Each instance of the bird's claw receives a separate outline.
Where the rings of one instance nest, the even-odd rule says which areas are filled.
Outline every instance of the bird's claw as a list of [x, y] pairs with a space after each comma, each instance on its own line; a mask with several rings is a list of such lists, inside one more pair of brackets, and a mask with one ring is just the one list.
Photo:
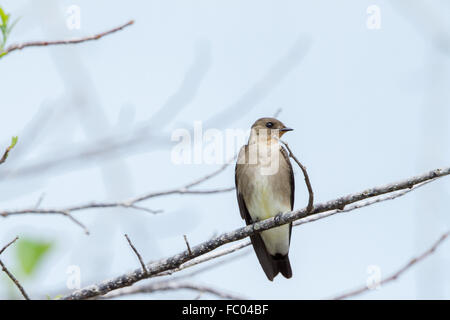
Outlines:
[[279, 213], [274, 217], [276, 218], [274, 218], [276, 223], [279, 223], [281, 219], [282, 213], [281, 212]]

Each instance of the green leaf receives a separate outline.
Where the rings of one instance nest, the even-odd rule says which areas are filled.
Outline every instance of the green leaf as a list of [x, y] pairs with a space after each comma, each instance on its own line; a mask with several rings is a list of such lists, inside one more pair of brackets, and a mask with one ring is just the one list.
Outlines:
[[8, 37], [12, 30], [18, 22], [20, 18], [19, 18], [15, 20], [10, 24], [9, 25], [10, 19], [10, 14], [6, 14], [4, 10], [0, 7], [0, 30], [1, 34], [0, 45], [0, 58], [7, 54], [2, 52], [4, 49], [6, 45], [8, 38]]
[[11, 144], [9, 148], [11, 149], [14, 148], [18, 141], [18, 136], [14, 136], [13, 135]]
[[0, 17], [2, 21], [2, 25], [5, 26], [7, 25], [9, 19], [9, 15], [5, 13], [3, 9], [0, 6]]
[[18, 242], [16, 247], [16, 251], [19, 263], [22, 270], [26, 275], [31, 275], [36, 269], [39, 263], [52, 246], [53, 244], [50, 242], [45, 242], [22, 238]]

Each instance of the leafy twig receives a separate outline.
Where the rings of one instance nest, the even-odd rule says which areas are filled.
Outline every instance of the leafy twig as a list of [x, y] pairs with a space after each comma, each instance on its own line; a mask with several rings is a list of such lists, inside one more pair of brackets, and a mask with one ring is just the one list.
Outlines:
[[1, 22], [0, 26], [0, 30], [2, 37], [2, 38], [0, 42], [0, 58], [5, 55], [8, 54], [3, 51], [3, 50], [6, 44], [9, 35], [19, 19], [17, 19], [9, 25], [10, 19], [10, 14], [6, 14], [2, 8], [0, 6], [0, 22]]
[[[8, 156], [10, 151], [14, 148], [18, 141], [18, 137], [17, 136], [13, 136], [12, 139], [10, 146], [7, 148], [2, 157], [0, 160], [0, 164], [3, 164], [6, 160]], [[0, 9], [1, 11], [1, 7]]]
[[106, 36], [119, 31], [133, 24], [134, 24], [134, 20], [131, 20], [126, 23], [114, 28], [107, 31], [90, 36], [80, 38], [64, 40], [48, 41], [33, 41], [17, 44], [10, 45], [10, 46], [0, 53], [0, 57], [10, 53], [17, 50], [21, 50], [28, 47], [36, 47], [56, 45], [61, 45], [76, 44], [100, 39]]

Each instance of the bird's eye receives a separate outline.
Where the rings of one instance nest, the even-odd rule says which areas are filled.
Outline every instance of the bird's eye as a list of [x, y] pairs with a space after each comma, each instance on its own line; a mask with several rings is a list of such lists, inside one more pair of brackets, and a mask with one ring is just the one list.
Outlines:
[[267, 122], [266, 125], [267, 128], [272, 128], [273, 127], [273, 123], [271, 122]]

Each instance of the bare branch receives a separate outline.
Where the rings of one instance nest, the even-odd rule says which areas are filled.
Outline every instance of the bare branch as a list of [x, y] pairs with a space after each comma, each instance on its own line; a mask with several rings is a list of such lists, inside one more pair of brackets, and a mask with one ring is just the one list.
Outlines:
[[[6, 274], [13, 282], [19, 290], [23, 296], [26, 300], [30, 300], [30, 298], [29, 297], [20, 283], [14, 276], [6, 267], [2, 261], [0, 259], [0, 265], [2, 269]], [[1, 249], [0, 250], [0, 255], [11, 245], [17, 241], [19, 237], [17, 237], [11, 241]]]
[[141, 256], [137, 250], [132, 243], [127, 234], [124, 235], [128, 242], [130, 246], [138, 258], [144, 272], [147, 273], [147, 269], [143, 260]]
[[[387, 196], [381, 196], [374, 199], [347, 206], [344, 210], [338, 209], [308, 216], [304, 218], [297, 220], [293, 223], [293, 226], [298, 226], [307, 223], [312, 222], [340, 213], [349, 212], [364, 207], [381, 202], [395, 199], [405, 195], [435, 180], [433, 179], [416, 185], [412, 188], [396, 192]], [[178, 268], [157, 274], [156, 277], [170, 275], [196, 265], [202, 263], [233, 253], [250, 245], [252, 243], [248, 240], [239, 243], [217, 251], [200, 256], [183, 264]], [[189, 277], [203, 271], [203, 269], [209, 269], [211, 266], [206, 266], [205, 268], [197, 270], [188, 274]]]
[[19, 44], [13, 44], [8, 47], [5, 51], [0, 52], [3, 56], [17, 50], [21, 50], [28, 47], [36, 47], [57, 45], [61, 45], [76, 44], [100, 39], [108, 35], [112, 34], [121, 30], [135, 23], [133, 19], [124, 24], [110, 30], [100, 33], [91, 36], [73, 39], [52, 41], [32, 41]]
[[[245, 250], [239, 253], [234, 255], [230, 255], [223, 259], [218, 259], [211, 263], [207, 264], [192, 271], [175, 275], [173, 273], [192, 267], [198, 264], [212, 260], [229, 254], [239, 250], [250, 245], [250, 241], [246, 240], [236, 245], [232, 245], [225, 249], [219, 250], [202, 256], [189, 261], [182, 265], [178, 269], [160, 273], [154, 276], [154, 278], [160, 278], [164, 276], [170, 276], [170, 280], [174, 281], [177, 280], [192, 278], [199, 274], [201, 274], [210, 270], [218, 267], [222, 267], [229, 263], [241, 258], [246, 255], [252, 252], [251, 250]], [[53, 295], [56, 296], [60, 296], [62, 292], [68, 291], [65, 287], [64, 289], [56, 290]], [[114, 293], [118, 292], [120, 290], [115, 290]], [[108, 294], [105, 298], [109, 298]]]
[[80, 205], [66, 207], [64, 208], [40, 208], [36, 205], [29, 209], [9, 210], [0, 211], [0, 216], [5, 217], [24, 214], [58, 214], [66, 216], [78, 225], [82, 227], [86, 234], [90, 233], [83, 224], [72, 216], [72, 213], [77, 211], [102, 208], [116, 208], [120, 207], [125, 208], [130, 208], [155, 214], [162, 212], [162, 210], [153, 210], [140, 206], [136, 206], [137, 203], [153, 198], [177, 194], [183, 195], [190, 194], [206, 195], [211, 194], [227, 192], [234, 190], [234, 187], [222, 188], [216, 188], [200, 190], [191, 190], [191, 188], [200, 184], [214, 177], [226, 169], [229, 164], [229, 160], [228, 162], [215, 171], [206, 175], [187, 184], [180, 188], [176, 188], [167, 190], [147, 193], [137, 197], [115, 202], [92, 202]]
[[84, 299], [106, 294], [113, 290], [129, 286], [143, 279], [155, 276], [161, 273], [176, 269], [189, 261], [201, 256], [227, 243], [234, 242], [259, 232], [285, 224], [289, 223], [304, 217], [319, 213], [338, 209], [343, 210], [346, 206], [356, 202], [401, 190], [409, 189], [424, 182], [448, 175], [450, 174], [450, 167], [434, 170], [421, 175], [397, 182], [369, 189], [332, 200], [324, 203], [316, 204], [313, 211], [308, 213], [307, 209], [303, 209], [285, 213], [276, 218], [271, 218], [261, 221], [255, 223], [221, 235], [191, 248], [191, 254], [186, 250], [176, 255], [147, 264], [148, 273], [146, 274], [140, 269], [135, 270], [112, 279], [93, 285], [83, 288], [63, 297], [63, 299]]
[[316, 214], [308, 216], [304, 218], [298, 220], [293, 223], [293, 226], [296, 226], [312, 222], [340, 213], [348, 212], [368, 206], [372, 205], [376, 203], [382, 202], [395, 199], [405, 195], [416, 189], [421, 187], [435, 180], [436, 179], [432, 179], [416, 185], [409, 189], [404, 190], [395, 192], [387, 196], [381, 196], [374, 199], [369, 200], [350, 205], [343, 209], [337, 209]]
[[[416, 264], [422, 261], [435, 252], [436, 249], [447, 239], [450, 234], [450, 231], [445, 232], [447, 233], [442, 234], [438, 240], [428, 249], [420, 255], [411, 259], [408, 263], [401, 268], [390, 276], [381, 280], [378, 285], [381, 285], [396, 280], [404, 273], [414, 266]], [[370, 289], [367, 285], [360, 288], [338, 295], [333, 300], [340, 300], [345, 299], [359, 295], [366, 292], [370, 290]]]
[[289, 153], [289, 157], [293, 158], [294, 160], [302, 170], [307, 188], [308, 189], [309, 197], [307, 208], [308, 213], [312, 212], [312, 211], [314, 207], [313, 202], [314, 204], [314, 195], [313, 191], [307, 171], [305, 166], [303, 166], [300, 162], [295, 156], [287, 143], [281, 140], [280, 140], [286, 147]]

